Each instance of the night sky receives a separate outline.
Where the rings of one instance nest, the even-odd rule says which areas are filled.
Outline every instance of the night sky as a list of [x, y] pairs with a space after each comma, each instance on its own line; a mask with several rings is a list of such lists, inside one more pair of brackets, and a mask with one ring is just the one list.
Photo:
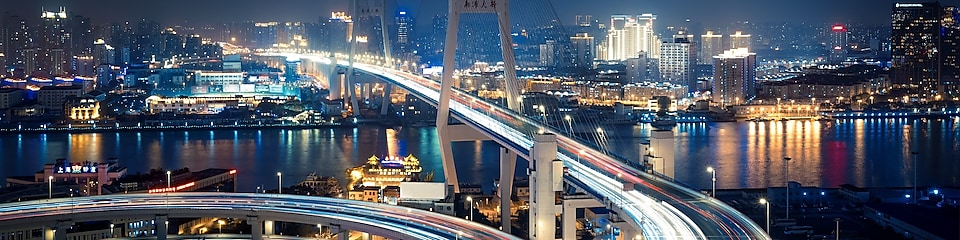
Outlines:
[[[561, 22], [571, 25], [576, 14], [590, 14], [602, 21], [608, 21], [610, 14], [620, 13], [631, 14], [651, 12], [659, 15], [661, 26], [676, 24], [688, 18], [705, 24], [741, 21], [768, 22], [858, 22], [870, 24], [880, 24], [889, 22], [889, 13], [894, 0], [656, 0], [603, 0], [595, 1], [573, 0], [551, 0]], [[328, 16], [330, 11], [347, 11], [348, 0], [126, 0], [0, 0], [0, 12], [10, 12], [25, 16], [38, 15], [42, 4], [52, 8], [63, 5], [72, 13], [92, 17], [97, 24], [144, 18], [156, 20], [164, 24], [193, 23], [218, 23], [247, 20], [260, 21], [293, 21], [316, 22], [320, 16]], [[446, 0], [387, 0], [402, 10], [418, 14], [420, 19], [426, 20], [431, 16], [445, 13]], [[548, 13], [545, 8], [524, 10], [539, 13]], [[955, 1], [945, 1], [945, 5], [956, 5]], [[545, 3], [549, 0], [520, 0], [525, 1], [541, 1]]]

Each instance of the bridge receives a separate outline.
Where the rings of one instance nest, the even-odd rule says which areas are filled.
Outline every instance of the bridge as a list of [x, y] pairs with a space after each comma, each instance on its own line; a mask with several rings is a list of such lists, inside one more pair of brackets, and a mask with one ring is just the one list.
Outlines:
[[462, 219], [437, 213], [390, 205], [341, 199], [278, 194], [234, 193], [171, 193], [167, 194], [128, 194], [27, 201], [0, 205], [0, 233], [13, 229], [38, 226], [44, 226], [45, 239], [66, 240], [66, 230], [75, 223], [117, 219], [144, 219], [155, 220], [158, 234], [157, 239], [167, 239], [167, 219], [172, 218], [223, 217], [248, 220], [253, 232], [243, 238], [264, 239], [263, 233], [271, 234], [273, 230], [269, 228], [276, 221], [298, 223], [327, 227], [341, 239], [347, 239], [347, 230], [353, 230], [398, 239], [519, 239], [511, 235], [483, 225]]

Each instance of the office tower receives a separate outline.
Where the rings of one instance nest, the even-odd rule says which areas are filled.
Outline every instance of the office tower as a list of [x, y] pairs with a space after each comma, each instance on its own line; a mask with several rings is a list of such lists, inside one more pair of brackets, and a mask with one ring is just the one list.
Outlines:
[[941, 42], [941, 16], [944, 10], [937, 1], [930, 3], [896, 3], [893, 8], [891, 17], [892, 37], [892, 79], [894, 83], [916, 86], [920, 96], [930, 96], [943, 91], [940, 75], [940, 65], [941, 53], [938, 46]]
[[595, 57], [594, 52], [595, 46], [594, 41], [594, 37], [590, 36], [586, 33], [577, 33], [576, 36], [570, 37], [571, 49], [573, 56], [571, 63], [571, 67], [578, 69], [593, 69], [593, 61]]
[[162, 34], [164, 43], [163, 44], [163, 50], [162, 54], [164, 58], [169, 58], [183, 53], [183, 49], [184, 43], [183, 37], [179, 35], [173, 28], [166, 28]]
[[183, 46], [184, 46], [183, 53], [187, 55], [196, 57], [201, 56], [202, 39], [200, 35], [193, 34], [186, 37], [186, 39]]
[[661, 76], [661, 81], [686, 86], [690, 89], [696, 89], [696, 80], [693, 76], [692, 66], [697, 59], [696, 44], [689, 41], [692, 35], [684, 35], [681, 33], [673, 36], [672, 41], [662, 43], [660, 49], [659, 68]]
[[941, 65], [942, 67], [941, 82], [945, 87], [956, 91], [960, 84], [960, 58], [960, 30], [960, 8], [953, 6], [944, 7], [943, 16], [941, 20], [942, 29], [941, 56]]
[[646, 53], [641, 52], [637, 57], [625, 60], [626, 75], [628, 80], [630, 83], [651, 82], [655, 82], [659, 81], [658, 59], [652, 59], [647, 57]]
[[539, 60], [540, 66], [547, 67], [557, 67], [557, 62], [560, 58], [558, 53], [559, 47], [555, 40], [546, 40], [545, 44], [539, 44], [539, 53], [540, 55]]
[[351, 38], [353, 35], [353, 26], [354, 26], [352, 17], [343, 12], [332, 12], [330, 17], [326, 25], [326, 29], [329, 34], [327, 40], [328, 41], [327, 46], [330, 46], [330, 51], [347, 54], [350, 50], [349, 43]]
[[261, 22], [257, 23], [254, 23], [254, 28], [251, 32], [252, 36], [250, 38], [253, 44], [257, 48], [269, 48], [273, 47], [279, 43], [277, 43], [278, 35], [278, 27], [279, 23], [275, 22]]
[[699, 56], [699, 64], [713, 65], [713, 57], [718, 55], [726, 50], [723, 44], [723, 36], [719, 34], [716, 34], [712, 31], [707, 31], [705, 35], [701, 35], [701, 44], [700, 42], [701, 50]]
[[714, 57], [714, 69], [715, 67], [712, 97], [712, 101], [722, 107], [743, 104], [751, 98], [755, 96], [756, 88], [756, 54], [751, 52], [746, 48], [739, 48], [725, 51], [719, 55]]
[[58, 12], [46, 11], [42, 11], [39, 35], [39, 39], [34, 39], [40, 43], [37, 54], [37, 67], [39, 71], [45, 74], [60, 75], [65, 75], [70, 67], [68, 53], [69, 43], [71, 43], [71, 35], [67, 30], [66, 21], [67, 23], [67, 14], [65, 9], [61, 7]]
[[413, 35], [414, 19], [405, 12], [401, 10], [397, 15], [395, 24], [397, 32], [396, 41], [395, 47], [398, 53], [406, 53], [411, 51], [411, 38]]
[[71, 43], [69, 47], [71, 51], [70, 55], [87, 55], [92, 53], [93, 44], [95, 40], [94, 36], [92, 23], [90, 17], [77, 16], [73, 16], [69, 23], [71, 36]]
[[3, 20], [3, 25], [2, 38], [0, 41], [4, 41], [2, 52], [6, 55], [6, 66], [16, 69], [22, 69], [27, 75], [36, 69], [25, 68], [25, 64], [29, 57], [29, 61], [33, 61], [36, 56], [23, 52], [26, 50], [31, 49], [35, 46], [32, 41], [33, 35], [32, 29], [25, 19], [15, 15], [6, 15]]
[[605, 55], [604, 60], [623, 60], [634, 57], [640, 52], [647, 52], [650, 57], [657, 58], [659, 55], [659, 41], [654, 32], [653, 25], [657, 15], [649, 14], [643, 14], [638, 16], [622, 15], [615, 15], [611, 16], [610, 28], [607, 33], [607, 40], [605, 43]]
[[751, 35], [749, 34], [744, 34], [740, 31], [736, 31], [735, 33], [730, 35], [729, 38], [730, 43], [729, 48], [730, 49], [743, 48], [752, 49], [751, 46]]
[[837, 63], [842, 62], [846, 57], [846, 52], [848, 49], [848, 38], [849, 34], [845, 25], [839, 24], [833, 25], [830, 29], [830, 40], [827, 47], [829, 48], [830, 53], [829, 58], [830, 62]]

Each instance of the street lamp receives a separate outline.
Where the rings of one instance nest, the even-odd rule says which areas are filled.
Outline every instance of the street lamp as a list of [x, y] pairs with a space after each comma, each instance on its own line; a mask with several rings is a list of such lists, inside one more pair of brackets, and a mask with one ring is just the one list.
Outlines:
[[281, 194], [282, 192], [282, 174], [281, 172], [277, 172], [278, 180], [278, 194]]
[[167, 181], [167, 188], [168, 188], [167, 190], [168, 192], [170, 187], [171, 189], [171, 171], [166, 171]]
[[48, 199], [52, 199], [52, 185], [54, 178], [52, 175], [50, 176], [48, 176]]
[[474, 220], [473, 213], [474, 211], [473, 200], [471, 196], [469, 196], [465, 199], [470, 202], [470, 220], [472, 221]]
[[792, 159], [789, 157], [784, 157], [786, 173], [785, 176], [786, 186], [786, 216], [785, 218], [789, 219], [790, 202], [790, 198], [789, 171], [789, 161]]
[[710, 167], [708, 167], [707, 170], [708, 173], [709, 171], [712, 175], [712, 189], [711, 196], [715, 198], [716, 198], [716, 172], [714, 168]]
[[222, 226], [226, 223], [222, 220], [219, 220], [217, 221], [218, 225], [218, 231], [219, 233], [217, 234], [222, 234]]
[[572, 117], [569, 115], [565, 115], [564, 119], [567, 121], [570, 128], [570, 133], [572, 134], [574, 132], [572, 126]]
[[835, 218], [834, 221], [836, 222], [835, 239], [838, 240], [839, 240], [839, 235], [840, 231], [839, 226], [840, 218]]
[[770, 214], [769, 203], [765, 198], [761, 198], [759, 201], [759, 203], [765, 205], [766, 211], [766, 230], [769, 235], [770, 233], [769, 229], [770, 227]]

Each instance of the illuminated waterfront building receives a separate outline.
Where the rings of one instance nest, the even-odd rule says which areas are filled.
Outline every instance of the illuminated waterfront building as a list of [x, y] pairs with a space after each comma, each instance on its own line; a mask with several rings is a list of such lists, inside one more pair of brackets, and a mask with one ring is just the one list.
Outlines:
[[654, 20], [656, 20], [656, 15], [650, 14], [643, 14], [638, 16], [622, 15], [613, 15], [604, 48], [606, 49], [605, 53], [604, 60], [623, 60], [634, 57], [641, 52], [646, 52], [653, 58], [659, 58], [660, 42], [654, 31]]
[[661, 54], [659, 60], [660, 81], [668, 82], [674, 84], [684, 85], [691, 89], [696, 89], [695, 77], [693, 77], [693, 71], [692, 67], [697, 61], [697, 49], [696, 44], [690, 41], [691, 35], [685, 35], [682, 31], [678, 35], [673, 36], [672, 41], [662, 43], [660, 50]]
[[701, 35], [701, 44], [700, 42], [701, 50], [699, 56], [699, 64], [713, 65], [714, 60], [713, 57], [720, 54], [727, 49], [723, 44], [723, 36], [719, 34], [716, 34], [712, 31], [707, 31], [705, 35]]
[[892, 68], [891, 72], [893, 83], [915, 87], [922, 97], [929, 97], [954, 90], [960, 85], [957, 78], [958, 63], [956, 55], [959, 36], [957, 22], [957, 12], [955, 7], [942, 7], [937, 1], [928, 3], [898, 3], [894, 4], [891, 17], [892, 37]]
[[838, 63], [846, 59], [846, 52], [848, 49], [848, 37], [849, 35], [847, 27], [838, 23], [837, 25], [833, 25], [830, 29], [830, 41], [828, 46], [830, 53], [829, 60], [834, 63]]
[[722, 107], [726, 107], [732, 105], [738, 105], [746, 102], [755, 95], [756, 75], [756, 54], [751, 52], [746, 48], [739, 48], [728, 50], [721, 54], [714, 57], [714, 69], [715, 67], [712, 97], [712, 101]]
[[595, 58], [595, 46], [594, 37], [585, 32], [583, 33], [578, 33], [574, 36], [570, 37], [572, 57], [571, 63], [573, 68], [586, 69], [593, 69], [593, 61]]
[[360, 183], [365, 187], [376, 187], [378, 188], [388, 186], [399, 186], [401, 182], [418, 180], [422, 171], [419, 160], [411, 154], [405, 157], [393, 156], [388, 156], [381, 158], [375, 156], [371, 156], [366, 163], [357, 167], [347, 169], [346, 173], [351, 180], [351, 187]]

